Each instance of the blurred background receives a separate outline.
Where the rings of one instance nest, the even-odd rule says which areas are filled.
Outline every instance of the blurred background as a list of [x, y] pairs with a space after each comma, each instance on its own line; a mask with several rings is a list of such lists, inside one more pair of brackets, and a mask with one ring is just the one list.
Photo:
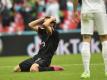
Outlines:
[[[72, 19], [73, 7], [72, 0], [0, 0], [0, 32], [17, 32], [28, 31], [30, 30], [28, 26], [28, 23], [31, 21], [44, 16], [55, 16], [57, 20], [57, 28], [63, 30], [67, 30], [71, 29], [72, 30], [81, 28], [79, 27], [81, 26], [77, 26], [77, 22], [78, 24], [80, 20], [78, 19]], [[80, 5], [78, 8], [78, 11], [80, 11]]]
[[[81, 44], [80, 25], [80, 18], [74, 18], [72, 17], [73, 11], [73, 5], [72, 0], [0, 0], [0, 56], [4, 56], [21, 55], [27, 55], [32, 56], [38, 53], [40, 43], [40, 39], [37, 35], [37, 33], [33, 31], [28, 27], [28, 23], [34, 20], [44, 16], [54, 16], [56, 17], [57, 25], [56, 24], [58, 32], [59, 30], [60, 36], [60, 42], [58, 48], [56, 52], [57, 55], [70, 54], [76, 54], [80, 53]], [[101, 50], [99, 40], [97, 36], [96, 35], [92, 41], [92, 52], [100, 52]], [[80, 13], [81, 4], [81, 0], [79, 0], [78, 11]]]
[[[36, 32], [32, 31], [28, 26], [28, 23], [32, 21], [33, 20], [40, 18], [44, 16], [55, 16], [56, 18], [57, 25], [57, 29], [60, 33], [60, 38], [62, 38], [61, 43], [59, 50], [57, 50], [58, 54], [69, 54], [73, 51], [71, 47], [68, 47], [71, 49], [66, 49], [69, 48], [65, 46], [65, 48], [61, 48], [63, 44], [64, 46], [66, 41], [67, 42], [70, 40], [71, 36], [75, 36], [74, 39], [76, 36], [74, 35], [78, 35], [80, 31], [80, 18], [74, 18], [72, 17], [73, 11], [73, 5], [72, 0], [0, 0], [0, 55], [25, 55], [27, 54], [31, 56], [37, 53], [39, 48], [40, 40], [41, 39], [37, 36]], [[80, 14], [80, 3], [78, 7], [78, 11]], [[74, 50], [75, 53], [79, 52]]]

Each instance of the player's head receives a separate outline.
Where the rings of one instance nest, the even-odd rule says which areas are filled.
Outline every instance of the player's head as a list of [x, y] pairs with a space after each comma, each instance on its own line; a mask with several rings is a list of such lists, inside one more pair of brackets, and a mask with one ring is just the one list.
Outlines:
[[[50, 25], [51, 27], [55, 27], [56, 23], [56, 20], [55, 20], [53, 21], [52, 21]], [[46, 16], [44, 20], [44, 22], [48, 19], [52, 18], [50, 17], [52, 16]]]

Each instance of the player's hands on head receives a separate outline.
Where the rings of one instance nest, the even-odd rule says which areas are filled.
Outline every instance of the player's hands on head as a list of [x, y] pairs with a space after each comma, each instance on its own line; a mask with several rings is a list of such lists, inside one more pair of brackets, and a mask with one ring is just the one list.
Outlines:
[[47, 16], [43, 19], [54, 21], [56, 21], [56, 18], [52, 16]]
[[56, 18], [52, 16], [49, 18], [53, 20], [51, 21], [56, 21]]

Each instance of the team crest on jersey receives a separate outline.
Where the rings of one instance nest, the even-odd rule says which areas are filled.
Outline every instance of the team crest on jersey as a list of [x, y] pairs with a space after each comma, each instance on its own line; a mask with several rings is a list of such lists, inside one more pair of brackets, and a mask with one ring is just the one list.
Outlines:
[[42, 47], [45, 47], [45, 42], [43, 42], [41, 43]]

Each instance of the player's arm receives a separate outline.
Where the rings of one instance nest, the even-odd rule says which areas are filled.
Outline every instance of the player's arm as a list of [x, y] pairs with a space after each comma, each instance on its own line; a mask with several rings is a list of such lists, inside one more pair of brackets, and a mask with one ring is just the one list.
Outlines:
[[44, 21], [44, 18], [40, 18], [40, 19], [35, 20], [31, 22], [28, 24], [30, 28], [38, 32], [39, 25]]
[[77, 7], [78, 9], [78, 2], [79, 4], [78, 0], [72, 0], [73, 4], [73, 7], [74, 15], [72, 16], [77, 17], [78, 17], [78, 12]]
[[51, 22], [55, 21], [55, 19], [56, 18], [52, 17], [48, 19], [43, 23], [44, 28], [45, 28], [49, 35], [51, 35], [53, 30], [52, 27], [50, 27]]
[[78, 4], [78, 0], [72, 0], [73, 4], [73, 9], [75, 13], [77, 10]]

